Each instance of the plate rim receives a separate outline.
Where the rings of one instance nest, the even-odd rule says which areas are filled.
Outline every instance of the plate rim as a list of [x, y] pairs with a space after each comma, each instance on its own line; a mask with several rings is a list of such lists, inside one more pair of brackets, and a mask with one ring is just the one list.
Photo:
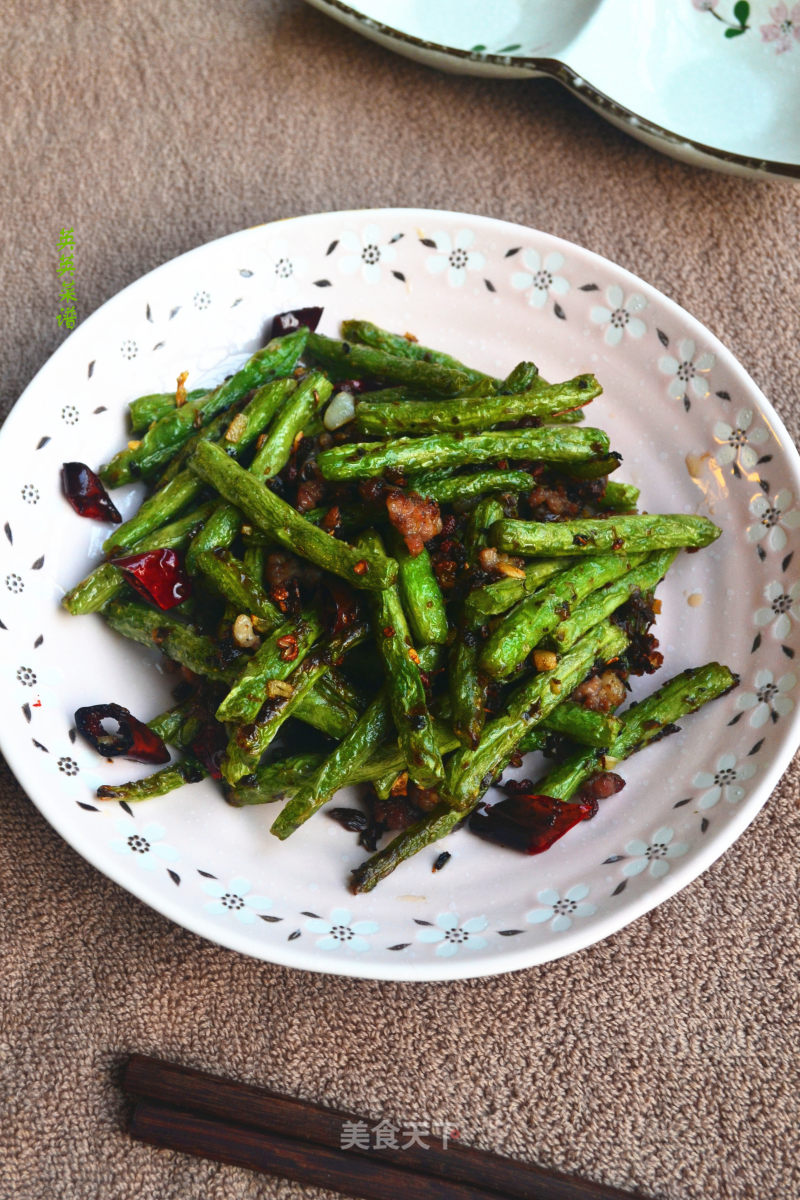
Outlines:
[[[246, 931], [230, 926], [212, 926], [198, 913], [186, 912], [165, 893], [160, 893], [140, 874], [132, 880], [124, 859], [114, 860], [78, 846], [73, 838], [67, 809], [45, 812], [33, 794], [38, 786], [28, 773], [29, 756], [24, 757], [4, 728], [0, 726], [0, 749], [17, 781], [41, 815], [78, 855], [108, 878], [167, 919], [210, 942], [261, 961], [323, 974], [401, 982], [441, 982], [498, 975], [538, 966], [594, 946], [638, 919], [696, 880], [733, 845], [761, 811], [790, 764], [800, 742], [800, 704], [787, 721], [770, 763], [752, 794], [693, 856], [650, 885], [645, 893], [585, 928], [574, 926], [553, 942], [492, 956], [409, 962], [322, 956], [312, 950], [277, 943], [248, 946]], [[582, 245], [520, 223], [475, 213], [412, 207], [389, 207], [327, 211], [281, 218], [226, 234], [175, 256], [132, 281], [91, 313], [44, 362], [8, 413], [0, 430], [0, 458], [4, 455], [22, 415], [27, 394], [35, 389], [41, 375], [60, 359], [73, 339], [80, 340], [106, 309], [137, 288], [188, 258], [257, 233], [294, 223], [323, 224], [332, 220], [392, 218], [419, 221], [442, 219], [487, 224], [491, 229], [544, 239], [596, 261], [676, 314], [689, 334], [701, 335], [759, 403], [800, 483], [800, 456], [779, 414], [730, 349], [712, 331], [668, 295], [619, 264]]]
[[722, 168], [759, 178], [766, 176], [800, 181], [800, 162], [796, 163], [747, 155], [699, 141], [654, 122], [630, 109], [580, 75], [565, 60], [534, 56], [515, 56], [467, 51], [427, 40], [404, 32], [368, 16], [341, 0], [306, 0], [310, 5], [338, 20], [337, 13], [346, 18], [346, 23], [365, 27], [361, 35], [373, 40], [371, 34], [377, 33], [388, 40], [397, 41], [428, 54], [437, 54], [459, 62], [486, 63], [504, 71], [495, 78], [522, 78], [522, 74], [512, 75], [505, 73], [516, 68], [521, 72], [549, 78], [562, 85], [572, 94], [619, 128], [646, 144], [663, 143], [672, 148], [661, 151], [669, 154], [683, 147], [712, 163], [693, 163], [713, 170], [716, 164], [724, 164]]

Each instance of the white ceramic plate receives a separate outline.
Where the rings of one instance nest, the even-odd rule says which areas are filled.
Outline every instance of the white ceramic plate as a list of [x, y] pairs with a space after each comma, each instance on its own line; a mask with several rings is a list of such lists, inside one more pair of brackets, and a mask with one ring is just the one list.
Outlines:
[[[729, 351], [677, 305], [615, 264], [543, 233], [483, 217], [415, 209], [314, 215], [247, 230], [187, 253], [132, 284], [82, 324], [38, 374], [7, 420], [0, 439], [3, 503], [0, 515], [0, 726], [4, 753], [23, 786], [48, 820], [86, 859], [155, 909], [201, 935], [249, 955], [309, 969], [380, 978], [439, 979], [496, 973], [550, 960], [601, 940], [688, 884], [739, 836], [771, 793], [798, 742], [797, 677], [799, 461], [780, 420]], [[282, 845], [268, 833], [272, 811], [228, 808], [210, 781], [130, 809], [94, 800], [97, 785], [150, 773], [148, 768], [100, 759], [72, 730], [72, 713], [80, 705], [116, 701], [146, 720], [170, 703], [169, 683], [152, 655], [112, 634], [98, 617], [71, 618], [59, 606], [60, 597], [95, 563], [108, 527], [76, 516], [59, 492], [59, 468], [65, 459], [103, 463], [126, 439], [125, 406], [138, 393], [171, 388], [180, 369], [190, 369], [189, 387], [219, 379], [261, 343], [266, 322], [276, 311], [324, 303], [323, 331], [335, 333], [343, 316], [364, 316], [444, 348], [490, 373], [503, 375], [521, 358], [534, 358], [552, 380], [594, 370], [606, 388], [590, 412], [625, 457], [621, 476], [639, 485], [646, 509], [709, 514], [725, 531], [710, 549], [680, 558], [659, 591], [664, 607], [656, 628], [666, 660], [663, 677], [716, 658], [741, 675], [741, 687], [688, 720], [683, 730], [626, 763], [627, 787], [542, 856], [516, 855], [461, 831], [403, 866], [369, 895], [352, 897], [345, 887], [349, 869], [363, 858], [352, 834], [320, 815]], [[114, 493], [128, 513], [137, 501], [133, 488]], [[431, 862], [446, 847], [453, 859], [434, 875]], [[655, 688], [658, 677], [636, 682], [637, 696]]]
[[495, 0], [361, 0], [353, 5], [337, 0], [308, 0], [315, 6], [368, 38], [411, 58], [451, 72], [507, 78], [551, 76], [609, 121], [657, 149], [696, 165], [752, 176], [766, 173], [800, 180], [800, 5], [794, 0], [568, 0]]

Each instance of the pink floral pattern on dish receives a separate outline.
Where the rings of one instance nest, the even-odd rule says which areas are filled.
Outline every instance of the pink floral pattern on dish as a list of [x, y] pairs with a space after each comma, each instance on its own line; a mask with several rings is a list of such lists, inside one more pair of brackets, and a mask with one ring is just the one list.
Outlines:
[[800, 41], [800, 3], [793, 5], [791, 9], [782, 0], [779, 4], [769, 9], [772, 23], [759, 26], [763, 42], [775, 44], [775, 53], [779, 55], [793, 49], [793, 41]]

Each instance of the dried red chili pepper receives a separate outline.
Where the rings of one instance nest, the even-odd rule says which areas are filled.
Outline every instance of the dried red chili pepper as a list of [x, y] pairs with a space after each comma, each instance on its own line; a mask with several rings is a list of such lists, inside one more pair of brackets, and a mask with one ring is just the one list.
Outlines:
[[109, 521], [117, 524], [121, 523], [122, 518], [99, 478], [86, 464], [79, 462], [67, 462], [62, 465], [61, 474], [62, 489], [66, 498], [75, 511], [81, 516], [103, 521]]
[[270, 339], [283, 336], [302, 326], [306, 326], [313, 332], [317, 328], [323, 312], [323, 308], [318, 306], [312, 306], [277, 314], [273, 318], [269, 334]]
[[205, 767], [213, 779], [222, 780], [221, 764], [227, 745], [227, 737], [224, 726], [218, 722], [206, 721], [201, 726], [198, 732], [190, 743], [190, 749]]
[[[133, 716], [125, 707], [112, 703], [81, 707], [74, 714], [76, 730], [104, 757], [123, 757], [138, 762], [153, 764], [162, 764], [169, 761], [170, 754], [163, 740], [146, 725]], [[102, 723], [107, 720], [116, 721], [117, 729], [113, 731], [107, 730]]]
[[171, 549], [160, 549], [111, 559], [112, 564], [123, 571], [127, 580], [138, 593], [164, 611], [173, 608], [187, 598], [191, 592], [191, 584], [176, 552]]
[[583, 820], [590, 819], [597, 813], [597, 800], [580, 803], [567, 803], [545, 795], [521, 794], [509, 797], [483, 812], [476, 812], [470, 818], [469, 829], [487, 840], [532, 854], [537, 854], [546, 850], [575, 825]]

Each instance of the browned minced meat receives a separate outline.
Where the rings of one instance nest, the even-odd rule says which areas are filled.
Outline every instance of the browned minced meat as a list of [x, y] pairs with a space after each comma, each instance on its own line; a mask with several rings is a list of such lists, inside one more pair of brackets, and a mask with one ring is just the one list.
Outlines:
[[386, 505], [390, 521], [398, 530], [402, 536], [411, 555], [418, 556], [424, 548], [424, 543], [442, 532], [442, 520], [438, 504], [415, 493], [405, 493], [399, 490], [393, 490], [386, 493]]
[[572, 798], [572, 802], [576, 803], [597, 801], [608, 798], [623, 789], [626, 781], [620, 776], [611, 772], [603, 772], [586, 781]]
[[426, 812], [430, 812], [439, 802], [439, 796], [438, 791], [434, 788], [423, 788], [409, 781], [408, 790], [408, 798], [419, 811]]
[[541, 485], [535, 486], [528, 495], [528, 503], [533, 511], [539, 510], [542, 515], [549, 515], [568, 518], [577, 516], [582, 510], [581, 504], [569, 498], [564, 483], [548, 487]]
[[403, 830], [419, 819], [420, 815], [419, 811], [403, 793], [398, 795], [392, 795], [386, 800], [374, 798], [371, 805], [374, 822], [387, 830]]
[[301, 512], [307, 512], [321, 504], [326, 492], [326, 482], [315, 462], [309, 462], [304, 465], [301, 475], [301, 481], [298, 486], [296, 505], [297, 510]]
[[571, 698], [577, 702], [592, 710], [606, 713], [611, 711], [622, 703], [626, 695], [625, 685], [613, 671], [608, 670], [599, 675], [594, 675], [578, 686], [573, 693]]

